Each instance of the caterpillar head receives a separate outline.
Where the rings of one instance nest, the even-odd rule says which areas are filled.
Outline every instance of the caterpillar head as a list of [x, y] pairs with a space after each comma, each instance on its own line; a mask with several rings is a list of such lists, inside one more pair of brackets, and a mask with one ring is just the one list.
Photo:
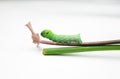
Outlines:
[[51, 30], [46, 29], [42, 31], [41, 34], [43, 37], [47, 38], [51, 37], [52, 33], [53, 34]]

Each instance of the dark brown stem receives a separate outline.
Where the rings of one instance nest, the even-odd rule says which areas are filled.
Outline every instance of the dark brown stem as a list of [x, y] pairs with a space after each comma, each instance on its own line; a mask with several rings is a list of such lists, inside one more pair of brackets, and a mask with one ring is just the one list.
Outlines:
[[[47, 41], [39, 39], [39, 43], [52, 45], [56, 45], [67, 46], [97, 46], [101, 45], [114, 44], [120, 44], [120, 39], [116, 40], [111, 40], [103, 41], [89, 42], [84, 42], [81, 44], [76, 43], [68, 44], [63, 43], [65, 44], [61, 43], [60, 43], [49, 41]], [[35, 34], [35, 32], [33, 31], [31, 23], [29, 21], [29, 23], [25, 25], [28, 27], [32, 34]]]

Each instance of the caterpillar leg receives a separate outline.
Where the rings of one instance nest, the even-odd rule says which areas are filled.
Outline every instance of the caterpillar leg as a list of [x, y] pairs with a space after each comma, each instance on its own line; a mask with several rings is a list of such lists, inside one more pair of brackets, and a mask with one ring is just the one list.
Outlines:
[[71, 44], [72, 43], [68, 41], [67, 44]]
[[67, 41], [59, 41], [59, 43], [66, 44], [71, 44], [71, 42]]
[[61, 41], [60, 42], [60, 43], [65, 44], [69, 44], [69, 42]]

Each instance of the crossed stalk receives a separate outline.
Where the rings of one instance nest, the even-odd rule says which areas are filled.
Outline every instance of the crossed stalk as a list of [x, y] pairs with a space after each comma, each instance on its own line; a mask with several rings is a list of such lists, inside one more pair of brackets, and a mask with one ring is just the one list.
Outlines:
[[110, 45], [113, 44], [120, 44], [120, 39], [114, 40], [101, 41], [91, 42], [83, 42], [82, 44], [74, 43], [68, 44], [64, 43], [60, 43], [51, 41], [41, 40], [38, 33], [35, 33], [30, 22], [29, 21], [26, 25], [31, 32], [32, 35], [33, 43], [37, 44], [37, 46], [40, 44], [45, 44], [54, 45], [69, 46], [77, 46], [75, 47], [60, 48], [47, 48], [43, 50], [43, 54], [47, 55], [56, 54], [61, 54], [71, 52], [79, 52], [90, 51], [105, 50], [120, 50], [120, 45]]
[[[33, 44], [34, 42], [36, 45], [36, 42], [38, 46], [40, 43], [45, 44], [58, 45], [56, 44], [58, 43], [49, 41], [43, 40], [41, 40], [38, 33], [35, 33], [30, 22], [29, 21], [26, 25], [31, 32], [33, 40]], [[36, 38], [35, 40], [33, 39]]]

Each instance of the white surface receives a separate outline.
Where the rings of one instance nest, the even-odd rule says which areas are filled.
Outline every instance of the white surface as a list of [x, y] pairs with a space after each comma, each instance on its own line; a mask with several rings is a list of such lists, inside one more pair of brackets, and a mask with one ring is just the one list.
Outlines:
[[[69, 54], [65, 56], [44, 56], [36, 47], [32, 42], [29, 30], [24, 25], [29, 21], [31, 21], [34, 29], [37, 32], [41, 32], [43, 29], [48, 28], [52, 30], [57, 33], [66, 34], [73, 34], [80, 33], [83, 40], [84, 41], [94, 41], [101, 40], [116, 39], [120, 39], [120, 5], [118, 4], [87, 3], [75, 2], [39, 2], [35, 1], [35, 2], [30, 1], [26, 2], [22, 1], [24, 2], [0, 2], [0, 79], [120, 79], [120, 51], [108, 51], [94, 52], [90, 52], [75, 54]], [[51, 47], [53, 46], [41, 45], [43, 47]]]

